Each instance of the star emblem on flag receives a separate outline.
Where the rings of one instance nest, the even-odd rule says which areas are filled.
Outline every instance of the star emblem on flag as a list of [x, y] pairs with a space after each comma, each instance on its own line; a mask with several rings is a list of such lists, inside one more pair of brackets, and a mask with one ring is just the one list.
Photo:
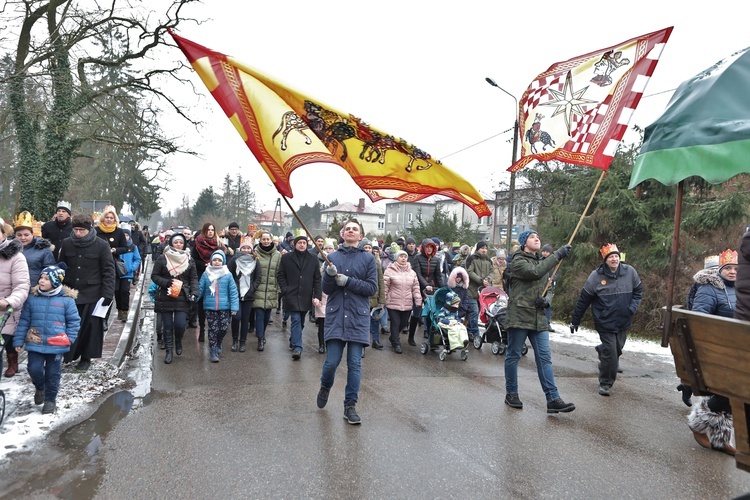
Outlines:
[[580, 90], [573, 90], [573, 84], [571, 72], [568, 70], [562, 92], [551, 88], [546, 89], [553, 96], [552, 100], [538, 104], [541, 106], [554, 106], [556, 108], [552, 115], [554, 117], [562, 113], [565, 121], [565, 125], [569, 136], [571, 131], [572, 118], [574, 113], [580, 116], [584, 115], [586, 111], [583, 106], [587, 104], [596, 104], [598, 101], [591, 99], [582, 99], [589, 87], [587, 86]]

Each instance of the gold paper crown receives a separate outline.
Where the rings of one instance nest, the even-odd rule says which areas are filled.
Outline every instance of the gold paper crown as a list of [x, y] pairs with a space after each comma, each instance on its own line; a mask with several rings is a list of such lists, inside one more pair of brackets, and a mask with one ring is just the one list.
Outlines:
[[32, 215], [27, 211], [22, 211], [16, 218], [13, 225], [15, 229], [24, 228], [33, 229], [35, 221]]
[[617, 244], [610, 243], [601, 247], [600, 252], [603, 258], [605, 259], [609, 256], [608, 255], [615, 252], [619, 254], [620, 253], [616, 245]]
[[737, 265], [738, 263], [738, 255], [737, 251], [732, 251], [731, 249], [727, 249], [719, 255], [719, 266], [722, 267], [726, 265], [732, 264]]

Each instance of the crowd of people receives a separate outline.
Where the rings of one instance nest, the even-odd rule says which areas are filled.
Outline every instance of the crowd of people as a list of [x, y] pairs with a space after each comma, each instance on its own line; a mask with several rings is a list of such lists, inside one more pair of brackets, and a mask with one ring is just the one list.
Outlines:
[[[112, 304], [116, 308], [118, 322], [128, 319], [131, 283], [145, 270], [146, 256], [153, 255], [149, 295], [155, 304], [157, 343], [168, 365], [181, 355], [185, 331], [193, 328], [200, 343], [208, 338], [209, 360], [217, 364], [223, 355], [224, 337], [231, 332], [231, 352], [246, 352], [248, 336], [254, 333], [260, 353], [266, 349], [266, 332], [274, 311], [283, 315], [282, 326], [288, 335], [292, 361], [302, 359], [305, 320], [315, 323], [319, 354], [324, 354], [317, 405], [324, 408], [345, 350], [348, 367], [343, 416], [351, 425], [362, 422], [356, 411], [365, 347], [383, 351], [382, 334], [395, 354], [403, 354], [402, 334], [411, 348], [420, 327], [425, 338], [429, 327], [423, 322], [422, 307], [442, 286], [451, 289], [438, 320], [467, 335], [469, 343], [479, 332], [480, 292], [487, 287], [496, 287], [508, 294], [507, 329], [508, 345], [505, 360], [505, 404], [514, 409], [524, 409], [518, 392], [517, 369], [527, 338], [532, 346], [540, 384], [545, 395], [548, 413], [571, 412], [576, 406], [562, 399], [555, 383], [549, 337], [551, 330], [551, 304], [558, 268], [571, 251], [571, 245], [544, 245], [535, 229], [522, 232], [509, 255], [481, 240], [472, 245], [446, 244], [437, 238], [425, 238], [418, 246], [415, 238], [403, 237], [388, 245], [364, 237], [366, 231], [355, 218], [344, 222], [338, 239], [288, 234], [278, 239], [265, 230], [242, 232], [234, 221], [223, 232], [209, 221], [195, 234], [184, 225], [153, 234], [133, 221], [121, 223], [114, 207], [108, 206], [95, 218], [86, 214], [72, 215], [69, 203], [59, 202], [54, 219], [41, 225], [26, 211], [18, 215], [12, 224], [0, 224], [0, 313], [12, 311], [2, 331], [8, 366], [3, 375], [11, 378], [18, 370], [18, 354], [28, 351], [28, 369], [36, 390], [34, 400], [47, 413], [54, 412], [63, 362], [77, 361], [76, 370], [88, 370], [92, 359], [100, 358]], [[610, 396], [629, 329], [644, 294], [637, 271], [624, 261], [616, 243], [601, 247], [602, 262], [590, 274], [571, 313], [570, 331], [577, 331], [589, 307], [601, 342], [596, 348], [599, 361], [599, 395]], [[729, 317], [735, 313], [738, 252], [730, 250], [706, 260], [705, 269], [696, 274], [688, 305], [692, 310]], [[725, 397], [713, 396], [692, 407], [688, 425], [701, 445], [733, 454], [731, 408]], [[690, 388], [681, 386], [686, 404], [690, 404]]]
[[34, 403], [42, 406], [42, 414], [55, 413], [63, 362], [79, 361], [74, 368], [83, 372], [90, 368], [92, 359], [101, 357], [111, 306], [116, 304], [118, 321], [125, 322], [129, 310], [131, 282], [141, 272], [141, 249], [145, 254], [148, 239], [135, 222], [120, 222], [115, 208], [107, 205], [95, 220], [90, 214], [72, 214], [70, 202], [59, 201], [53, 219], [43, 224], [26, 210], [15, 217], [11, 224], [0, 220], [0, 312], [5, 319], [2, 333], [8, 368], [2, 373], [6, 378], [15, 376], [19, 368], [19, 354], [27, 350], [27, 368], [35, 388]]

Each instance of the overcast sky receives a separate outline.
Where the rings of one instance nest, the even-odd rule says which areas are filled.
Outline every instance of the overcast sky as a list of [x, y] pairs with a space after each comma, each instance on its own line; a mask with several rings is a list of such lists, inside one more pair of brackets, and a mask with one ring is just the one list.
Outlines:
[[[202, 21], [200, 25], [185, 23], [177, 33], [196, 42], [229, 55], [329, 106], [358, 116], [371, 125], [415, 144], [473, 183], [477, 189], [489, 196], [502, 180], [507, 182], [511, 155], [512, 129], [517, 109], [513, 99], [484, 81], [489, 76], [518, 100], [534, 77], [556, 62], [614, 45], [634, 37], [671, 26], [675, 27], [645, 94], [630, 124], [645, 127], [661, 115], [674, 89], [683, 81], [738, 50], [750, 46], [746, 20], [740, 14], [745, 3], [730, 2], [675, 6], [672, 2], [632, 1], [618, 5], [584, 0], [566, 3], [541, 1], [531, 2], [467, 1], [457, 3], [383, 0], [376, 2], [286, 0], [282, 3], [226, 0], [192, 7], [183, 13]], [[166, 208], [178, 207], [185, 193], [193, 203], [201, 189], [211, 184], [219, 190], [226, 174], [250, 179], [261, 209], [272, 209], [278, 195], [269, 180], [196, 74], [190, 76], [201, 94], [198, 98], [177, 87], [173, 89], [192, 115], [205, 123], [198, 133], [181, 121], [168, 122], [167, 134], [184, 137], [184, 142], [200, 154], [200, 158], [174, 157], [169, 164], [175, 180], [163, 197]], [[326, 163], [302, 166], [291, 175], [293, 207], [335, 199], [354, 202], [365, 196], [341, 168]], [[167, 55], [178, 59], [183, 55], [176, 48]], [[637, 136], [629, 132], [625, 142], [636, 142]]]

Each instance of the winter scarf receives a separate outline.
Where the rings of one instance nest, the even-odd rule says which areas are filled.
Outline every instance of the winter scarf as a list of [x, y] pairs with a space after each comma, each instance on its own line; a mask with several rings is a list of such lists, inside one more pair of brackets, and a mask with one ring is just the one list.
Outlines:
[[114, 232], [114, 231], [118, 226], [117, 222], [116, 221], [110, 225], [105, 224], [103, 221], [100, 221], [99, 226], [98, 226], [101, 231], [108, 234]]
[[265, 252], [270, 252], [273, 247], [274, 247], [273, 243], [267, 246], [265, 246], [259, 243], [258, 246]]
[[189, 255], [187, 251], [174, 249], [173, 247], [167, 246], [164, 252], [166, 259], [167, 268], [171, 276], [176, 277], [184, 273], [188, 269], [189, 263]]
[[59, 286], [48, 291], [43, 291], [39, 288], [37, 286], [37, 291], [40, 295], [45, 296], [54, 296], [61, 292], [63, 287], [63, 285], [59, 285]]
[[211, 265], [207, 266], [204, 274], [208, 276], [210, 287], [211, 295], [215, 295], [218, 287], [218, 279], [230, 273], [226, 265], [217, 266]]
[[210, 265], [210, 259], [213, 252], [220, 249], [218, 241], [216, 238], [212, 239], [208, 239], [203, 236], [203, 234], [199, 234], [195, 240], [195, 247], [196, 251], [203, 262]]
[[96, 231], [92, 229], [84, 236], [78, 237], [74, 231], [70, 237], [72, 242], [75, 247], [80, 248], [84, 248], [92, 245], [98, 237]]
[[250, 288], [252, 281], [252, 275], [257, 263], [255, 257], [251, 254], [240, 254], [236, 259], [236, 273], [239, 278], [239, 289], [240, 297], [244, 297]]

